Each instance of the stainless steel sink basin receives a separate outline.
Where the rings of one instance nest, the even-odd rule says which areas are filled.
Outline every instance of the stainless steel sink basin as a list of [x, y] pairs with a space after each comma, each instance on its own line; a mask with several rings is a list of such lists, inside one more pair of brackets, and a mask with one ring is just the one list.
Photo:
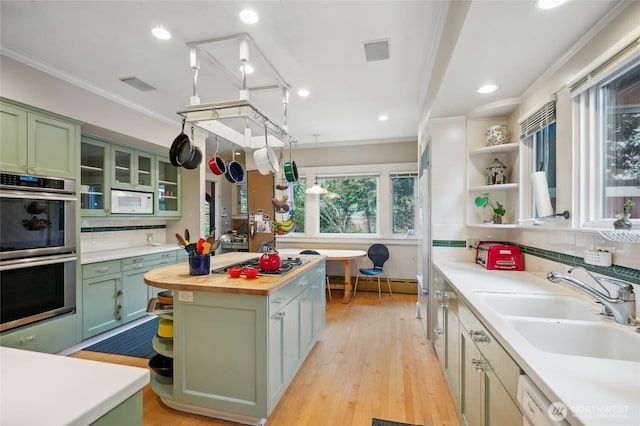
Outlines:
[[601, 324], [592, 322], [570, 321], [562, 321], [542, 319], [511, 318], [509, 322], [511, 326], [534, 346], [543, 351], [560, 354], [636, 362], [640, 362], [640, 334], [634, 332], [635, 327], [619, 327], [615, 325]]
[[529, 293], [511, 293], [480, 291], [476, 292], [491, 308], [502, 315], [528, 317], [585, 320], [594, 320], [597, 316], [598, 308], [594, 308], [595, 304], [589, 303], [578, 297], [567, 295], [533, 294]]

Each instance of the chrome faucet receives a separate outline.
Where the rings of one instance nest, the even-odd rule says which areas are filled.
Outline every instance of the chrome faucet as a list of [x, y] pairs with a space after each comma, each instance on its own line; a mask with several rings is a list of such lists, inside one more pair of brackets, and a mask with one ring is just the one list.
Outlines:
[[[614, 316], [616, 322], [625, 325], [634, 325], [636, 322], [636, 300], [632, 285], [620, 280], [606, 277], [597, 277], [587, 271], [581, 267], [570, 268], [569, 273], [576, 269], [585, 270], [589, 276], [605, 290], [606, 294], [601, 292], [573, 277], [558, 272], [552, 271], [547, 274], [547, 279], [555, 284], [564, 281], [583, 291], [596, 299], [603, 305], [602, 311], [603, 315]], [[604, 287], [603, 282], [605, 282], [615, 285], [617, 289], [615, 298], [611, 296], [608, 290]]]

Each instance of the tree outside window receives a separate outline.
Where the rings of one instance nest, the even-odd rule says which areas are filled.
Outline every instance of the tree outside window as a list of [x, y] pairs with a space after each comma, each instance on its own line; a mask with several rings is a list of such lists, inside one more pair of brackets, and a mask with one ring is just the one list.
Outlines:
[[391, 176], [392, 204], [392, 234], [398, 235], [399, 234], [410, 235], [414, 232], [416, 215], [417, 181], [416, 174], [407, 174], [403, 175]]
[[[614, 218], [615, 214], [623, 211], [623, 206], [626, 201], [631, 200], [635, 202], [635, 206], [640, 206], [640, 65], [624, 73], [605, 85], [601, 88], [602, 104], [602, 120], [604, 129], [603, 194], [603, 209], [602, 214], [604, 218]], [[630, 208], [631, 218], [640, 218], [639, 207]]]
[[374, 176], [363, 176], [353, 177], [336, 177], [319, 179], [320, 185], [328, 190], [328, 194], [320, 195], [320, 233], [337, 234], [377, 234], [377, 195], [378, 179]]

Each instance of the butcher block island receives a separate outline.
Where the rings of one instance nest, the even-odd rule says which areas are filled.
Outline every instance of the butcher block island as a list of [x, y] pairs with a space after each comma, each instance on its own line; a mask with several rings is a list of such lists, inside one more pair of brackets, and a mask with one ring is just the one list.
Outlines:
[[[199, 276], [190, 276], [188, 262], [156, 269], [145, 274], [145, 283], [154, 287], [173, 290], [173, 312], [162, 316], [173, 320], [173, 339], [155, 337], [153, 344], [157, 353], [173, 358], [173, 377], [168, 377], [152, 373], [151, 386], [167, 406], [183, 411], [248, 424], [263, 425], [320, 336], [325, 324], [325, 256], [301, 255], [296, 257], [297, 267], [287, 272], [276, 275], [260, 275], [253, 279], [229, 277], [227, 273], [215, 273]], [[221, 271], [228, 266], [254, 260], [261, 254], [234, 252], [211, 257], [211, 270]]]

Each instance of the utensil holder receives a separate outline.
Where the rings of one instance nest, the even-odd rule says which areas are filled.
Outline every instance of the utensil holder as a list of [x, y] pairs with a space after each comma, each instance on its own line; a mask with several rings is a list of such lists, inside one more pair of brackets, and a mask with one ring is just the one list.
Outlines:
[[189, 269], [190, 275], [198, 276], [201, 275], [206, 275], [210, 274], [210, 259], [211, 257], [209, 253], [205, 255], [189, 255]]

